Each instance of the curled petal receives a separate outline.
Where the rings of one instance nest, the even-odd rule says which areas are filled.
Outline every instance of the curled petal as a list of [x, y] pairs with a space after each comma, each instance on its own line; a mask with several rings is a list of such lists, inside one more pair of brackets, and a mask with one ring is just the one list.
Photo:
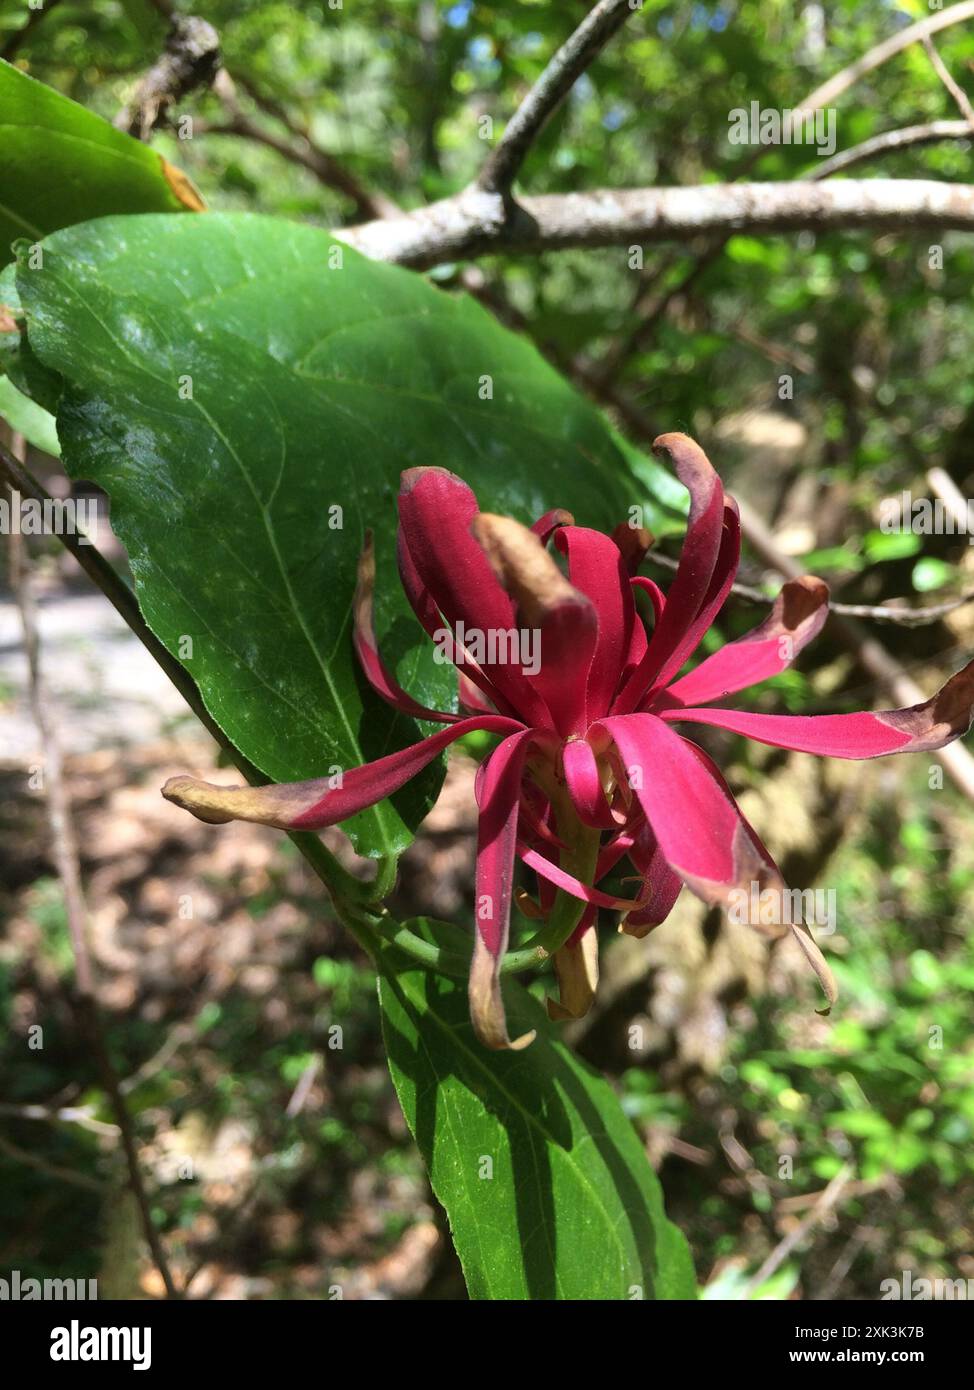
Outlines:
[[361, 666], [371, 686], [387, 703], [416, 718], [445, 723], [457, 722], [458, 715], [431, 710], [417, 702], [405, 692], [385, 666], [378, 649], [374, 629], [374, 603], [375, 561], [373, 536], [370, 530], [366, 534], [358, 565], [356, 590], [353, 600], [353, 640]]
[[596, 828], [614, 828], [617, 824], [604, 790], [597, 761], [590, 745], [583, 739], [568, 740], [563, 749], [563, 762], [565, 778], [572, 801], [579, 818], [585, 825]]
[[523, 678], [542, 698], [558, 730], [566, 735], [579, 729], [585, 724], [585, 681], [571, 678], [576, 670], [580, 677], [588, 671], [598, 638], [598, 621], [595, 607], [585, 594], [569, 583], [536, 535], [510, 518], [480, 512], [473, 520], [471, 529], [502, 586], [514, 600], [519, 621], [538, 634], [540, 645], [540, 669], [535, 673], [523, 673]]
[[653, 684], [658, 687], [665, 686], [693, 654], [705, 634], [712, 625], [723, 606], [734, 580], [739, 565], [741, 532], [738, 508], [733, 499], [724, 498], [724, 522], [718, 554], [708, 591], [697, 614], [653, 678]]
[[550, 537], [559, 527], [574, 525], [574, 518], [571, 513], [563, 509], [558, 508], [547, 512], [530, 527], [531, 531], [538, 536], [543, 545], [547, 544]]
[[590, 920], [582, 932], [555, 952], [553, 962], [559, 988], [559, 999], [548, 997], [545, 1002], [549, 1018], [556, 1021], [577, 1020], [588, 1014], [595, 997], [599, 974], [598, 935]]
[[669, 916], [683, 886], [681, 879], [669, 865], [650, 826], [644, 822], [636, 835], [630, 852], [630, 858], [642, 877], [643, 885], [640, 896], [645, 901], [643, 906], [625, 915], [620, 924], [620, 932], [642, 939]]
[[669, 454], [679, 479], [690, 492], [690, 507], [687, 530], [676, 575], [667, 595], [667, 603], [644, 658], [628, 678], [614, 705], [614, 711], [623, 714], [633, 710], [692, 624], [708, 594], [719, 554], [724, 526], [724, 494], [719, 478], [701, 448], [686, 435], [674, 433], [658, 437], [653, 446], [655, 454]]
[[448, 654], [503, 712], [514, 709], [535, 727], [551, 726], [546, 705], [518, 668], [505, 659], [506, 653], [477, 665], [446, 637], [461, 628], [488, 633], [510, 632], [514, 625], [514, 606], [469, 528], [478, 511], [477, 498], [465, 482], [443, 468], [427, 467], [408, 469], [402, 474], [399, 498], [399, 548], [400, 570], [407, 595], [428, 632], [445, 645]]
[[622, 523], [612, 532], [612, 539], [622, 554], [625, 570], [630, 576], [634, 576], [654, 540], [652, 532], [645, 528], [631, 526], [627, 523]]
[[508, 944], [521, 784], [525, 762], [534, 736], [532, 731], [523, 729], [504, 740], [490, 756], [481, 788], [476, 879], [476, 934], [468, 988], [471, 1020], [476, 1033], [483, 1045], [496, 1050], [522, 1049], [534, 1039], [533, 1031], [513, 1041], [508, 1036], [500, 983], [500, 965]]
[[460, 721], [418, 743], [366, 765], [326, 777], [300, 782], [254, 787], [226, 787], [180, 775], [169, 779], [161, 790], [164, 797], [204, 821], [216, 824], [238, 819], [293, 830], [317, 830], [340, 822], [393, 794], [434, 759], [446, 746], [476, 729], [505, 734], [524, 731], [520, 722], [497, 715], [474, 717]]
[[586, 678], [587, 723], [607, 711], [618, 684], [629, 652], [636, 613], [623, 555], [613, 540], [597, 531], [581, 527], [568, 527], [557, 531], [554, 544], [567, 558], [570, 583], [591, 601], [597, 616], [596, 642], [586, 671], [581, 652], [576, 659], [576, 670]]
[[661, 618], [665, 607], [666, 599], [662, 590], [656, 582], [645, 576], [634, 576], [630, 582], [632, 587], [648, 594], [654, 610], [655, 623], [658, 624]]
[[953, 676], [935, 696], [925, 702], [903, 709], [829, 715], [772, 715], [720, 709], [681, 708], [663, 711], [666, 721], [684, 721], [710, 724], [772, 746], [848, 759], [867, 759], [893, 753], [932, 751], [945, 746], [968, 731], [974, 712], [974, 660]]
[[749, 633], [727, 644], [669, 687], [664, 696], [667, 705], [671, 699], [685, 705], [705, 704], [765, 680], [783, 671], [821, 630], [828, 616], [829, 590], [824, 581], [810, 575], [786, 582], [767, 618]]

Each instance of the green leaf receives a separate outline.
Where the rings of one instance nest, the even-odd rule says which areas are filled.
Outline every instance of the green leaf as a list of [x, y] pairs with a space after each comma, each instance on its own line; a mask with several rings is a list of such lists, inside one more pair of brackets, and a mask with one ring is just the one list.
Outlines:
[[[400, 471], [414, 465], [444, 465], [469, 481], [484, 508], [532, 520], [553, 506], [568, 507], [580, 522], [609, 529], [641, 505], [645, 524], [659, 530], [674, 513], [654, 502], [649, 481], [671, 479], [648, 459], [638, 481], [611, 428], [526, 342], [504, 329], [471, 299], [450, 297], [410, 271], [367, 261], [319, 230], [259, 216], [107, 218], [57, 233], [44, 243], [41, 269], [17, 268], [32, 360], [63, 377], [57, 427], [68, 474], [100, 483], [111, 496], [113, 522], [127, 549], [148, 624], [192, 674], [213, 717], [245, 755], [275, 782], [320, 775], [375, 759], [420, 737], [414, 722], [393, 715], [366, 687], [353, 655], [349, 608], [364, 529], [375, 530], [377, 558], [376, 625], [385, 656], [406, 689], [429, 706], [454, 707], [455, 672], [433, 661], [432, 647], [404, 600], [395, 562], [396, 494]], [[428, 807], [441, 773], [435, 768], [382, 806], [357, 816], [345, 826], [363, 853], [396, 854]]]
[[17, 389], [7, 376], [0, 376], [0, 416], [15, 433], [22, 434], [30, 444], [56, 457], [60, 452], [54, 417]]
[[524, 1052], [488, 1053], [472, 1035], [465, 986], [419, 969], [396, 969], [394, 954], [384, 950], [379, 957], [379, 991], [384, 1034], [393, 1080], [408, 1123], [427, 1164], [435, 1193], [446, 1209], [472, 1299], [693, 1299], [696, 1295], [690, 1252], [682, 1235], [665, 1216], [660, 1186], [636, 1134], [610, 1086], [564, 1046], [536, 1000], [514, 982], [504, 986], [509, 1023], [519, 1033], [535, 1027], [539, 1035]]
[[174, 212], [200, 202], [188, 180], [151, 149], [93, 113], [5, 62], [0, 60], [0, 266], [11, 259], [10, 248], [14, 240], [25, 236], [35, 242], [52, 231], [108, 213]]

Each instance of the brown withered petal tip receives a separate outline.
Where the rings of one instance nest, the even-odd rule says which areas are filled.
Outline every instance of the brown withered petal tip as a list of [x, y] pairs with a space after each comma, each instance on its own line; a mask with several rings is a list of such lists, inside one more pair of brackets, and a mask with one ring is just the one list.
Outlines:
[[479, 512], [471, 522], [471, 532], [483, 550], [500, 583], [513, 599], [525, 620], [532, 624], [541, 622], [546, 615], [563, 604], [579, 608], [592, 608], [589, 600], [571, 585], [535, 534], [512, 518]]
[[[225, 812], [207, 808], [207, 792], [209, 785], [187, 775], [177, 775], [167, 780], [161, 790], [162, 796], [182, 809], [188, 810], [199, 819], [209, 824], [224, 824], [235, 818]], [[239, 788], [220, 788], [219, 791], [239, 790]]]

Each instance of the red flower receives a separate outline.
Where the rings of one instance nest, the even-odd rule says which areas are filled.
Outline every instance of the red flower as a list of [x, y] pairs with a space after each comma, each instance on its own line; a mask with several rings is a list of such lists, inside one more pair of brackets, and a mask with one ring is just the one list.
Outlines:
[[[708, 723], [775, 746], [851, 759], [939, 748], [968, 730], [974, 705], [974, 661], [963, 668], [931, 700], [908, 709], [819, 716], [769, 715], [710, 707], [720, 699], [784, 670], [825, 623], [829, 603], [826, 583], [810, 575], [787, 583], [761, 626], [679, 675], [721, 609], [739, 565], [740, 531], [737, 510], [700, 447], [682, 434], [658, 438], [654, 451], [669, 455], [691, 499], [688, 527], [676, 575], [665, 597], [653, 580], [634, 575], [650, 538], [623, 525], [612, 537], [575, 525], [566, 512], [550, 512], [529, 530], [507, 518], [481, 514], [471, 488], [445, 469], [415, 468], [403, 474], [399, 503], [398, 559], [404, 589], [420, 622], [458, 669], [462, 716], [425, 709], [401, 689], [378, 655], [372, 623], [373, 556], [370, 538], [362, 555], [355, 605], [355, 644], [363, 669], [374, 689], [398, 710], [448, 726], [420, 743], [347, 773], [338, 789], [327, 779], [260, 788], [224, 788], [178, 776], [167, 783], [163, 795], [208, 820], [246, 819], [289, 829], [319, 831], [391, 795], [452, 742], [474, 729], [505, 735], [480, 769], [478, 781], [477, 927], [470, 983], [471, 1018], [480, 1040], [494, 1048], [525, 1045], [508, 1039], [499, 985], [500, 964], [507, 948], [516, 856], [537, 873], [539, 903], [519, 894], [524, 911], [545, 920], [544, 942], [553, 954], [562, 1000], [548, 1002], [554, 1017], [580, 1016], [590, 1003], [597, 975], [595, 919], [598, 906], [624, 909], [623, 930], [641, 937], [667, 917], [684, 882], [705, 901], [727, 905], [734, 895], [782, 891], [781, 875], [706, 752], [674, 729], [676, 724]], [[641, 885], [632, 899], [621, 899], [594, 886], [628, 856]], [[802, 923], [785, 922], [812, 961], [830, 999], [835, 996], [828, 965]], [[656, 618], [648, 637], [633, 600], [637, 588], [649, 596]], [[564, 557], [567, 579], [547, 547]]]

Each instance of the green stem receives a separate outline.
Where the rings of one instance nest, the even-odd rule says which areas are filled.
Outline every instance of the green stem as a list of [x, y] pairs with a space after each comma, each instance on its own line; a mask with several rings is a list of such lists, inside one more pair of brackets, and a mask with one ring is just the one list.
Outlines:
[[[467, 978], [470, 968], [471, 952], [453, 951], [439, 946], [420, 937], [407, 926], [386, 915], [372, 919], [369, 925], [378, 931], [383, 940], [395, 946], [428, 969], [457, 978]], [[509, 974], [542, 966], [549, 958], [548, 953], [533, 940], [523, 947], [505, 954], [501, 966], [501, 974]]]

